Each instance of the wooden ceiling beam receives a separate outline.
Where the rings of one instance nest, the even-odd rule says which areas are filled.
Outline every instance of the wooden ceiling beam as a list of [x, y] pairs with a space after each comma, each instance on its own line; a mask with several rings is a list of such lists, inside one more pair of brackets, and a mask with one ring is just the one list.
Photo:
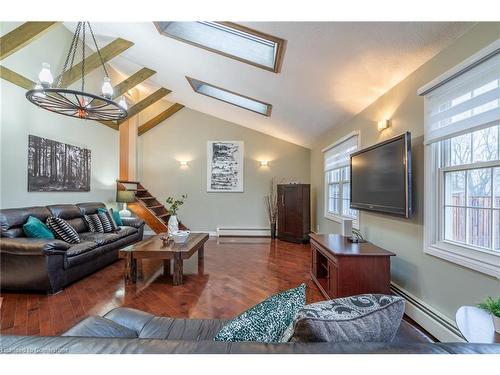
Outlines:
[[148, 68], [143, 68], [138, 71], [131, 76], [122, 81], [113, 88], [113, 92], [114, 98], [116, 98], [122, 95], [132, 88], [139, 84], [150, 77], [157, 72], [153, 70]]
[[132, 106], [128, 110], [128, 116], [126, 119], [118, 121], [118, 125], [126, 121], [132, 117], [136, 115], [143, 110], [169, 94], [172, 91], [162, 87], [139, 102]]
[[124, 119], [116, 122], [114, 121], [99, 121], [109, 127], [111, 123], [117, 126], [117, 127], [146, 108], [153, 104], [164, 97], [172, 91], [165, 88], [161, 88], [156, 91], [134, 105], [129, 108], [127, 112], [128, 112], [128, 116]]
[[184, 108], [184, 105], [178, 104], [180, 103], [175, 103], [155, 117], [138, 127], [138, 134], [139, 136], [150, 130], [167, 119], [173, 115], [177, 112]]
[[118, 131], [119, 129], [119, 128], [118, 124], [114, 121], [97, 121], [100, 123], [106, 126]]
[[0, 66], [0, 77], [18, 86], [27, 90], [32, 90], [35, 86], [35, 82], [34, 82], [23, 76], [3, 66]]
[[[120, 38], [118, 38], [113, 41], [101, 49], [100, 50], [103, 62], [105, 63], [126, 50], [134, 45], [134, 43]], [[61, 83], [61, 87], [65, 88], [69, 86], [73, 83], [81, 79], [81, 73], [83, 61], [73, 66], [70, 70], [69, 70], [64, 73]], [[101, 66], [101, 61], [98, 53], [96, 52], [85, 58], [84, 62], [85, 64], [85, 74], [87, 74]]]
[[59, 23], [51, 20], [50, 22], [27, 22], [18, 27], [0, 38], [0, 60], [2, 60], [26, 46], [34, 40], [50, 30]]

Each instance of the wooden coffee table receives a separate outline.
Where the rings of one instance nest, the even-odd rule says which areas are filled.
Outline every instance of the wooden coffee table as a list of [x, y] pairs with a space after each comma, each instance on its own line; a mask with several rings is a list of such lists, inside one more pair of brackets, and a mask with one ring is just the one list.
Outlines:
[[137, 261], [144, 259], [159, 259], [163, 260], [164, 274], [165, 276], [169, 275], [171, 266], [171, 260], [174, 260], [173, 285], [179, 285], [183, 283], [183, 263], [184, 259], [189, 259], [194, 253], [198, 252], [199, 265], [203, 261], [204, 253], [204, 245], [210, 236], [206, 233], [191, 233], [186, 242], [182, 244], [176, 244], [172, 241], [166, 242], [160, 238], [165, 234], [159, 234], [135, 244], [126, 247], [120, 250], [120, 258], [125, 258], [126, 262], [125, 277], [126, 283], [133, 283], [137, 282]]

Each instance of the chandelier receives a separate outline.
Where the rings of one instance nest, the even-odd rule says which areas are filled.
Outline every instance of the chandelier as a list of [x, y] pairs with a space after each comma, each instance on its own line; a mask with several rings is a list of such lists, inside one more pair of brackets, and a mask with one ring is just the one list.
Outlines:
[[[120, 120], [128, 117], [126, 99], [122, 96], [118, 104], [113, 99], [113, 90], [107, 70], [96, 42], [93, 31], [89, 22], [78, 22], [64, 65], [62, 72], [54, 79], [50, 70], [50, 64], [42, 63], [42, 69], [39, 74], [36, 86], [26, 93], [26, 98], [31, 102], [39, 107], [53, 112], [72, 117], [101, 121]], [[85, 56], [87, 27], [91, 35], [93, 43], [98, 54], [105, 76], [103, 82], [101, 96], [85, 92]], [[67, 71], [71, 71], [77, 51], [81, 42], [81, 90], [73, 90], [63, 87], [63, 78]]]

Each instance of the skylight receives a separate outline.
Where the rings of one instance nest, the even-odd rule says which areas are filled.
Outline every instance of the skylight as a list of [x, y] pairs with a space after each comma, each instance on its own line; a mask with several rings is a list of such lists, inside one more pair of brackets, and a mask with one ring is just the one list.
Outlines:
[[226, 22], [205, 22], [155, 22], [155, 24], [161, 34], [165, 35], [210, 51], [268, 70], [278, 73], [280, 68], [283, 57], [285, 44], [284, 40], [237, 24]]
[[197, 93], [211, 97], [222, 101], [269, 117], [271, 115], [272, 105], [235, 93], [193, 78], [187, 77], [186, 78], [193, 89]]

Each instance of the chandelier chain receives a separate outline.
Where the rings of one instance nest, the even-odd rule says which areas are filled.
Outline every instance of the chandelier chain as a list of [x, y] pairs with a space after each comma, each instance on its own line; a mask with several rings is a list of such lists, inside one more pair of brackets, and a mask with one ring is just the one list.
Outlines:
[[85, 45], [86, 35], [86, 24], [87, 23], [83, 22], [83, 26], [82, 45], [82, 70], [81, 87], [81, 91], [84, 92], [85, 80], [85, 51], [86, 43]]
[[73, 65], [74, 57], [75, 52], [74, 51], [76, 47], [74, 43], [78, 44], [78, 37], [80, 29], [80, 22], [79, 22], [76, 27], [75, 33], [74, 33], [71, 44], [69, 48], [61, 74], [58, 75], [56, 82], [56, 87], [61, 87], [62, 81], [62, 79], [64, 75], [67, 70], [68, 64], [70, 61], [70, 57], [73, 57], [71, 58], [71, 62], [70, 69]]
[[104, 70], [106, 77], [109, 77], [109, 75], [106, 67], [102, 57], [101, 52], [98, 46], [94, 35], [93, 30], [90, 24], [90, 22], [88, 22], [89, 29], [95, 46], [97, 52], [101, 62], [101, 64]]
[[74, 45], [73, 49], [72, 58], [71, 56], [70, 70], [73, 68], [74, 62], [75, 57], [78, 46], [80, 33], [81, 31], [81, 22], [79, 22], [77, 28], [75, 45]]

